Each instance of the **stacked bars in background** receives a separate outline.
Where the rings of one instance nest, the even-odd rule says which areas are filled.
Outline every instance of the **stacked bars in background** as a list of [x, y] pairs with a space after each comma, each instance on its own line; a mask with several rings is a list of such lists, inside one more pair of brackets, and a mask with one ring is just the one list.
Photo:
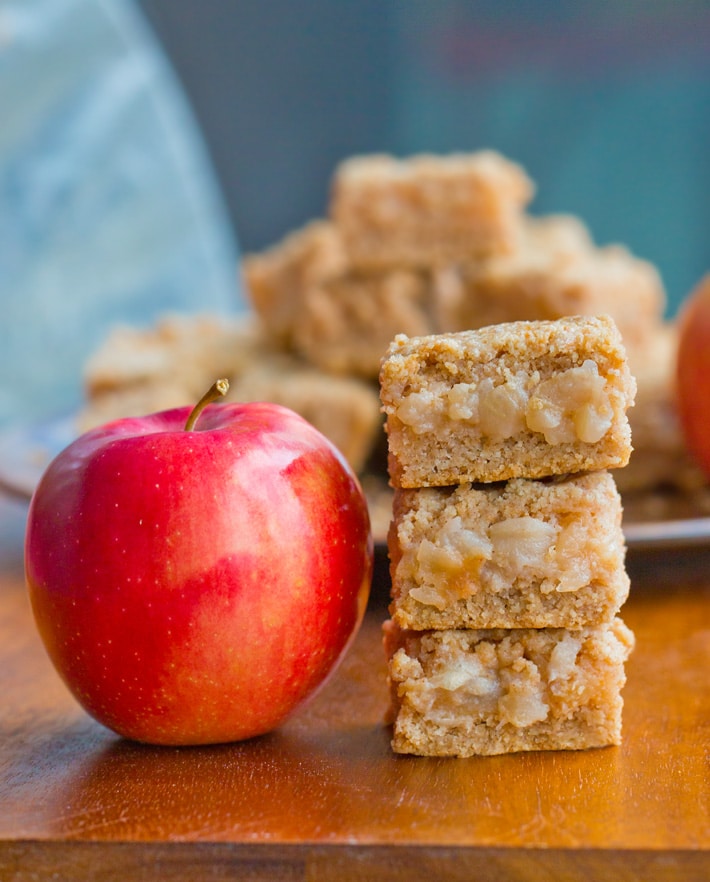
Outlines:
[[333, 174], [327, 217], [307, 224], [266, 251], [246, 257], [244, 267], [246, 286], [255, 310], [274, 340], [325, 371], [377, 380], [381, 358], [396, 333], [412, 336], [467, 330], [505, 321], [553, 319], [570, 315], [612, 314], [626, 344], [647, 352], [662, 329], [666, 295], [656, 268], [619, 245], [596, 247], [582, 221], [570, 215], [532, 216], [526, 212], [535, 190], [524, 169], [494, 151], [481, 151], [468, 154], [422, 155], [402, 159], [381, 155], [354, 157], [341, 163]]
[[193, 403], [218, 375], [229, 378], [235, 396], [247, 401], [259, 396], [294, 408], [338, 445], [366, 486], [377, 538], [385, 536], [390, 509], [377, 381], [381, 357], [397, 333], [415, 336], [470, 330], [501, 322], [556, 319], [568, 315], [611, 314], [621, 332], [640, 391], [631, 417], [636, 453], [617, 481], [630, 517], [661, 518], [677, 496], [682, 510], [710, 510], [710, 496], [704, 476], [685, 449], [677, 417], [673, 376], [677, 335], [675, 324], [664, 321], [665, 295], [657, 269], [619, 245], [597, 246], [581, 219], [568, 215], [533, 216], [528, 210], [535, 188], [522, 167], [493, 151], [396, 158], [378, 154], [345, 159], [335, 170], [324, 216], [304, 224], [264, 251], [246, 256], [242, 268], [251, 310], [235, 318], [165, 316], [152, 328], [117, 328], [86, 363], [86, 403], [79, 420], [81, 430], [117, 418]]
[[640, 391], [631, 418], [637, 454], [618, 477], [620, 492], [641, 496], [642, 510], [655, 504], [648, 491], [674, 488], [702, 499], [703, 475], [685, 449], [678, 423], [672, 379], [677, 335], [674, 323], [664, 321], [666, 297], [657, 268], [619, 244], [597, 246], [582, 219], [572, 215], [533, 215], [529, 210], [535, 188], [524, 168], [494, 151], [412, 156], [365, 155], [346, 159], [336, 168], [331, 181], [331, 196], [324, 218], [307, 223], [270, 248], [245, 258], [244, 275], [251, 302], [268, 333], [278, 344], [330, 376], [348, 376], [376, 382], [382, 356], [396, 333], [418, 336], [454, 332], [520, 320], [550, 320], [572, 315], [611, 314], [621, 334]]
[[388, 542], [392, 579], [391, 618], [384, 627], [392, 697], [393, 749], [403, 754], [468, 756], [540, 749], [579, 749], [620, 743], [624, 665], [633, 645], [633, 635], [617, 615], [629, 591], [619, 493], [609, 470], [627, 465], [631, 448], [627, 409], [634, 403], [635, 385], [617, 326], [608, 316], [499, 324], [475, 331], [412, 338], [396, 336], [381, 364], [380, 394], [387, 421], [390, 478], [396, 492]]

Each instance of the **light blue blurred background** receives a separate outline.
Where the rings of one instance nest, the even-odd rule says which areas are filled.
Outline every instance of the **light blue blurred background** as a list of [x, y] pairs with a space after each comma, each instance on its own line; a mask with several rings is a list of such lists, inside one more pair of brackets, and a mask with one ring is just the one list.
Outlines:
[[[110, 319], [144, 322], [165, 308], [236, 310], [244, 307], [236, 272], [239, 252], [259, 250], [326, 209], [330, 176], [337, 162], [354, 152], [497, 149], [523, 164], [537, 184], [534, 212], [574, 212], [587, 223], [597, 242], [621, 241], [659, 267], [667, 288], [670, 314], [710, 266], [710, 7], [705, 0], [523, 0], [519, 2], [444, 0], [272, 0], [268, 3], [200, 0], [0, 0], [0, 383], [0, 420], [63, 410], [79, 395], [79, 366]], [[17, 384], [35, 388], [41, 373], [44, 387], [19, 406]]]
[[82, 365], [115, 320], [142, 325], [164, 310], [229, 312], [238, 308], [237, 249], [225, 204], [189, 105], [141, 12], [124, 0], [0, 0], [0, 422], [49, 417], [76, 407], [81, 397]]

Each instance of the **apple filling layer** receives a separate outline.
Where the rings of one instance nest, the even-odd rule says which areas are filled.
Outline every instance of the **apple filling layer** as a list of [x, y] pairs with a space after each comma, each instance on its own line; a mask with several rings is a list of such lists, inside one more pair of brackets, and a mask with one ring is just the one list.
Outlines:
[[517, 580], [537, 581], [541, 592], [574, 592], [587, 585], [603, 564], [617, 564], [618, 558], [610, 536], [601, 534], [589, 535], [584, 524], [573, 522], [567, 525], [547, 522], [529, 515], [498, 521], [482, 533], [465, 528], [457, 516], [442, 526], [433, 539], [423, 539], [416, 551], [402, 556], [399, 575], [403, 578], [411, 578], [416, 584], [409, 594], [421, 603], [443, 609], [454, 599], [468, 596], [479, 590], [498, 592]]
[[453, 488], [421, 488], [396, 491], [390, 535], [392, 594], [391, 615], [400, 627], [417, 629], [463, 627], [581, 627], [610, 620], [628, 594], [629, 582], [624, 566], [625, 544], [621, 523], [621, 500], [610, 472], [603, 471], [547, 481], [516, 479], [496, 485], [464, 485]]
[[437, 382], [424, 389], [406, 394], [396, 409], [397, 418], [417, 434], [440, 431], [448, 421], [461, 421], [474, 432], [491, 440], [500, 441], [513, 437], [527, 430], [541, 433], [549, 445], [578, 441], [596, 444], [611, 427], [614, 413], [609, 385], [593, 360], [587, 359], [581, 364], [544, 379], [536, 372], [530, 374], [519, 372], [502, 379], [485, 378], [479, 382], [461, 382], [449, 387]]

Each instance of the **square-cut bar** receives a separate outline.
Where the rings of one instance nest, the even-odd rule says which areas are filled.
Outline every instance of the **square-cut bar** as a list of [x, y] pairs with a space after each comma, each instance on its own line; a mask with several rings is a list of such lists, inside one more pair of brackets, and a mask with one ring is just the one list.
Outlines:
[[549, 321], [503, 323], [473, 331], [410, 338], [399, 334], [389, 346], [380, 370], [380, 394], [387, 427], [390, 482], [396, 487], [422, 487], [505, 480], [516, 477], [533, 478], [626, 466], [631, 452], [631, 436], [626, 410], [633, 404], [636, 388], [618, 328], [609, 316], [576, 316]]
[[437, 273], [433, 298], [441, 314], [441, 330], [453, 331], [468, 330], [503, 322], [526, 320], [549, 320], [571, 315], [595, 315], [606, 313], [612, 315], [627, 347], [648, 341], [659, 326], [665, 306], [665, 291], [657, 269], [650, 263], [640, 259], [621, 245], [596, 246], [583, 224], [574, 216], [550, 215], [541, 217], [526, 217], [522, 226], [519, 246], [511, 253], [449, 266]]
[[403, 158], [377, 154], [354, 157], [341, 163], [334, 174], [330, 214], [340, 230], [352, 264], [358, 269], [379, 270], [394, 267], [422, 267], [479, 257], [486, 254], [511, 251], [516, 243], [523, 210], [533, 195], [533, 185], [521, 167], [493, 151], [481, 151], [476, 153], [439, 156], [424, 154]]
[[309, 287], [303, 299], [303, 307], [293, 322], [293, 346], [307, 361], [333, 374], [349, 374], [376, 381], [381, 360], [395, 334], [424, 335], [434, 331], [431, 316], [431, 283], [427, 273], [406, 269], [394, 269], [380, 273], [351, 272]]
[[602, 471], [548, 480], [512, 479], [508, 482], [440, 488], [396, 490], [388, 540], [392, 588], [390, 614], [398, 626], [416, 630], [458, 628], [527, 628], [560, 627], [575, 629], [612, 620], [629, 594], [629, 578], [624, 566], [625, 553], [621, 500], [611, 473]]
[[330, 221], [315, 221], [286, 236], [283, 240], [262, 253], [246, 255], [243, 264], [245, 286], [253, 307], [271, 338], [280, 346], [296, 353], [309, 363], [329, 373], [341, 375], [349, 374], [376, 381], [383, 354], [395, 334], [424, 335], [439, 329], [433, 322], [432, 281], [429, 272], [399, 268], [373, 273], [354, 271], [347, 260], [339, 231]]
[[634, 642], [633, 634], [618, 617], [608, 624], [576, 631], [561, 629], [401, 631], [390, 621], [385, 626], [385, 645], [389, 660], [393, 729], [392, 747], [396, 752], [428, 756], [456, 756], [491, 755], [531, 750], [584, 749], [621, 743], [622, 688], [625, 681], [625, 664]]

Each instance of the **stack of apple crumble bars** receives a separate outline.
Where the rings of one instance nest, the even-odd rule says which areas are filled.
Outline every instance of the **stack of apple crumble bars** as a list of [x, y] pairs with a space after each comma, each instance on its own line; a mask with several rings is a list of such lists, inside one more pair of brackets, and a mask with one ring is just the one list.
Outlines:
[[390, 478], [395, 494], [388, 542], [392, 580], [390, 616], [384, 630], [392, 698], [393, 748], [396, 752], [432, 756], [472, 756], [542, 749], [579, 749], [620, 743], [624, 665], [633, 645], [633, 635], [617, 615], [629, 592], [619, 494], [610, 470], [626, 466], [631, 450], [627, 408], [632, 406], [636, 388], [617, 326], [608, 316], [503, 323], [472, 331], [416, 337], [396, 336], [382, 362], [379, 391], [387, 421]]

